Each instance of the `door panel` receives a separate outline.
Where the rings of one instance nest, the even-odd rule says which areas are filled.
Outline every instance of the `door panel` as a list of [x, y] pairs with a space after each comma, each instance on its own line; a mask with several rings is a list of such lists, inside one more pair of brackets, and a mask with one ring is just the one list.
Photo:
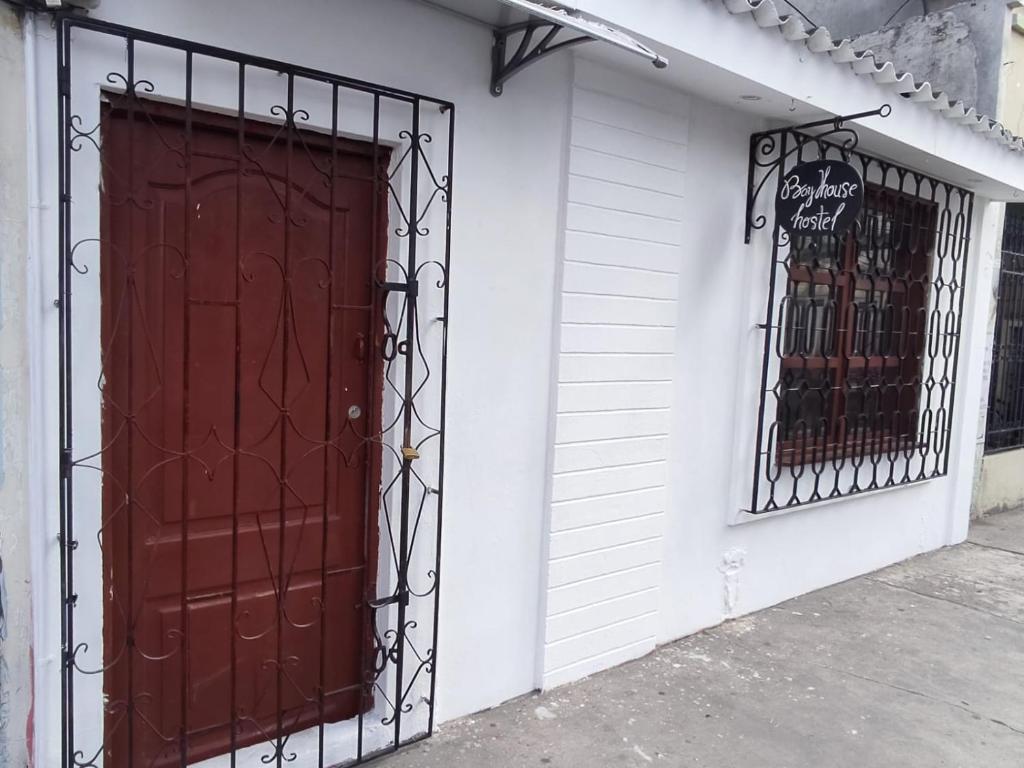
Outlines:
[[386, 230], [369, 146], [249, 121], [239, 151], [238, 121], [192, 110], [187, 129], [181, 109], [135, 100], [135, 108], [107, 104], [103, 124], [104, 179], [102, 248], [104, 501], [105, 673], [108, 766], [178, 765], [184, 728], [189, 762], [228, 751], [233, 740], [239, 746], [354, 715], [370, 705], [361, 690], [369, 641], [366, 601], [374, 596], [380, 454], [370, 435], [379, 433], [381, 372], [370, 350], [382, 341], [373, 267], [374, 240]]

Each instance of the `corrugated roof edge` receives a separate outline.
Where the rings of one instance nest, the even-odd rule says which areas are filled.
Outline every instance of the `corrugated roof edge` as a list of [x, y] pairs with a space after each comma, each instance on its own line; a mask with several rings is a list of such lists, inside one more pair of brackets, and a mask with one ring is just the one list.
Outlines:
[[1002, 144], [1012, 151], [1024, 151], [1024, 138], [1015, 135], [996, 120], [978, 113], [973, 107], [969, 108], [961, 101], [952, 99], [943, 92], [936, 90], [926, 81], [918, 83], [910, 72], [897, 72], [893, 63], [888, 61], [879, 62], [870, 50], [857, 54], [849, 38], [835, 42], [827, 28], [808, 26], [796, 15], [780, 13], [773, 0], [722, 0], [725, 6], [731, 14], [749, 14], [759, 26], [765, 28], [778, 27], [783, 37], [789, 42], [803, 42], [812, 53], [829, 55], [835, 64], [850, 64], [853, 72], [862, 76], [870, 75], [880, 87], [888, 87], [912, 101], [924, 104], [944, 117]]

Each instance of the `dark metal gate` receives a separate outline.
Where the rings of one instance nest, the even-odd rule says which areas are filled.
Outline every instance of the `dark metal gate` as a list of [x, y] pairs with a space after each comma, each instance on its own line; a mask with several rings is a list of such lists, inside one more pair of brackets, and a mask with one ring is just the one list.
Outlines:
[[[430, 735], [434, 724], [443, 470], [454, 105], [448, 101], [75, 15], [56, 15], [59, 144], [60, 472], [63, 670], [63, 766], [182, 765], [216, 755], [200, 750], [194, 708], [204, 705], [195, 672], [211, 649], [200, 644], [189, 617], [198, 599], [219, 600], [229, 614], [230, 669], [226, 672], [223, 758], [232, 766], [358, 764]], [[284, 245], [243, 254], [241, 234], [234, 235], [232, 294], [213, 301], [198, 296], [206, 268], [192, 234], [202, 213], [191, 194], [201, 178], [196, 125], [215, 120], [234, 147], [217, 158], [231, 167], [222, 184], [238, 196], [233, 221], [223, 221], [223, 230], [243, 232], [243, 184], [256, 184], [277, 197], [278, 209], [259, 224], [278, 228]], [[340, 463], [361, 451], [367, 466], [361, 541], [348, 543], [365, 558], [357, 605], [333, 606], [328, 558], [329, 472], [322, 469], [324, 492], [317, 508], [295, 491], [308, 465]], [[111, 540], [125, 534], [128, 552], [143, 544], [156, 552], [170, 533], [153, 527], [152, 486], [170, 472], [181, 487], [174, 559], [154, 559], [183, 585], [174, 603], [161, 608], [160, 647], [143, 647], [140, 613], [146, 594], [120, 594], [111, 573]], [[110, 210], [117, 206], [136, 212], [152, 209], [150, 189], [110, 164], [109, 116], [116, 111], [130, 135], [135, 125], [158, 135], [160, 163], [177, 168], [180, 185], [167, 194], [184, 222], [181, 243], [133, 225], [125, 237], [111, 235]], [[170, 386], [196, 390], [194, 339], [217, 340], [216, 329], [203, 328], [197, 308], [214, 303], [234, 317], [221, 352], [234, 376], [234, 401], [218, 412], [234, 429], [203, 425], [185, 397], [179, 420], [154, 437], [143, 413]], [[329, 393], [317, 436], [296, 427], [297, 400], [285, 384], [260, 407], [274, 409], [269, 428], [282, 447], [270, 452], [248, 440], [239, 427], [250, 404], [240, 392], [250, 349], [262, 343], [266, 350], [258, 383], [269, 368], [326, 371], [326, 380], [304, 382]], [[223, 554], [230, 587], [215, 595], [197, 595], [190, 584], [202, 522], [193, 516], [188, 489], [233, 468], [235, 481], [225, 513], [232, 546]], [[334, 203], [344, 184], [371, 190], [375, 224], [369, 249], [369, 303], [354, 308], [335, 293], [346, 279], [336, 258], [350, 213]], [[336, 322], [347, 311], [377, 318], [352, 353], [370, 359], [369, 404], [337, 413], [330, 406], [331, 372], [337, 369]], [[171, 367], [153, 353], [151, 299], [137, 294], [141, 269], [163, 269], [161, 280], [177, 284], [173, 317], [181, 318], [184, 347]], [[272, 331], [243, 343], [242, 295], [259, 275], [252, 264], [257, 257], [277, 271], [277, 306], [267, 306]], [[240, 523], [238, 463], [258, 461], [275, 487], [267, 529], [258, 511], [253, 525]], [[303, 289], [323, 291], [322, 346], [304, 349], [296, 288], [301, 270], [320, 275]], [[319, 578], [301, 598], [309, 620], [296, 619], [293, 551], [305, 546], [319, 532]], [[327, 671], [346, 664], [359, 671], [352, 716], [331, 721]], [[243, 573], [265, 566], [269, 610], [264, 628], [238, 603]], [[357, 617], [365, 637], [356, 659], [342, 659], [326, 620], [336, 610]], [[304, 205], [312, 198], [329, 201], [324, 214], [329, 245], [322, 254], [303, 251]], [[149, 372], [145, 390], [129, 376], [126, 399], [115, 394], [112, 352], [116, 334], [135, 341], [115, 342]], [[235, 662], [268, 642], [274, 650], [257, 661], [267, 689], [248, 693]], [[154, 459], [130, 470], [128, 483], [110, 471], [119, 451], [133, 457], [133, 443]], [[270, 172], [255, 148], [254, 124], [263, 131], [260, 147], [286, 158], [284, 176]], [[101, 305], [114, 279], [127, 307], [112, 320]], [[301, 630], [315, 636], [316, 653], [299, 657], [289, 639]], [[132, 563], [128, 577], [144, 593], [152, 561]], [[246, 536], [258, 542], [266, 561], [242, 563]], [[314, 180], [299, 188], [288, 175], [301, 160]], [[368, 172], [358, 178], [340, 158], [359, 154]], [[268, 718], [242, 707], [245, 695], [274, 711]], [[161, 110], [174, 109], [182, 116], [179, 128], [161, 123]], [[138, 744], [144, 740], [159, 746], [142, 761]], [[108, 686], [113, 675], [124, 681], [123, 693]]]
[[993, 452], [1024, 447], [1024, 205], [1008, 205], [1004, 226], [1001, 263], [999, 277], [988, 412], [986, 427], [986, 451]]

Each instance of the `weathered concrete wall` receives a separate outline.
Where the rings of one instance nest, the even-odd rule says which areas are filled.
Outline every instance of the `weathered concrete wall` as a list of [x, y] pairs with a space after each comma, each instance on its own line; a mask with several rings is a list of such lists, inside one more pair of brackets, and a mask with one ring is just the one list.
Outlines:
[[[857, 0], [857, 2], [837, 2], [837, 0], [804, 0], [796, 3], [813, 23], [827, 27], [835, 37], [853, 38], [859, 35], [876, 30], [888, 24], [898, 24], [908, 19], [926, 12], [926, 5], [930, 5], [924, 0], [912, 0], [904, 5], [904, 0]], [[785, 8], [785, 0], [777, 0], [777, 4]]]
[[974, 499], [972, 513], [976, 518], [989, 514], [1008, 511], [1024, 507], [1024, 452], [1023, 448], [985, 455], [983, 459], [978, 487]]
[[969, 26], [951, 12], [947, 11], [913, 18], [903, 23], [859, 36], [854, 43], [858, 50], [870, 50], [882, 59], [894, 61], [898, 69], [911, 71], [918, 80], [926, 80], [948, 93], [969, 103], [976, 103], [979, 92], [979, 53]]
[[1021, 29], [1012, 29], [1008, 36], [1003, 70], [1004, 78], [1002, 89], [1001, 109], [998, 119], [1010, 130], [1017, 135], [1021, 135], [1024, 130], [1024, 11], [1017, 11], [1016, 16], [1018, 24], [1022, 25]]
[[29, 764], [32, 693], [30, 570], [25, 465], [27, 438], [25, 426], [28, 384], [25, 330], [27, 212], [26, 116], [23, 41], [20, 18], [6, 4], [0, 4], [0, 125], [0, 768], [23, 768]]
[[859, 50], [870, 49], [882, 58], [893, 61], [899, 70], [912, 72], [918, 79], [926, 79], [935, 87], [989, 115], [997, 115], [1003, 58], [1004, 38], [1008, 20], [1006, 0], [969, 0], [965, 2], [950, 0], [913, 0], [900, 10], [901, 0], [866, 0], [854, 3], [840, 3], [833, 0], [811, 0], [799, 4], [804, 13], [816, 23], [826, 26], [834, 36], [852, 38]]
[[[972, 518], [980, 517], [990, 511], [984, 499], [983, 482], [986, 455], [985, 454], [986, 430], [992, 369], [995, 325], [997, 310], [1001, 255], [1001, 251], [995, 254], [991, 270], [988, 275], [983, 277], [990, 295], [990, 306], [986, 324], [985, 344], [982, 359], [983, 365], [981, 390], [983, 394], [978, 405], [978, 423], [975, 441], [976, 446], [971, 511]], [[1012, 206], [1007, 206], [1004, 210], [1004, 221], [1006, 214]]]

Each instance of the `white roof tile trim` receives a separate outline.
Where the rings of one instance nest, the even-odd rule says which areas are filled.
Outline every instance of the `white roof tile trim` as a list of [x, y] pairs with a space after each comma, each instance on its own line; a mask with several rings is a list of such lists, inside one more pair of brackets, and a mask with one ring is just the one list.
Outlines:
[[961, 100], [951, 100], [945, 93], [933, 89], [929, 81], [917, 82], [912, 74], [898, 72], [892, 62], [878, 60], [870, 50], [860, 53], [855, 51], [850, 40], [846, 39], [835, 42], [826, 27], [809, 27], [796, 15], [780, 13], [773, 0], [722, 0], [728, 11], [734, 14], [749, 14], [759, 26], [766, 28], [777, 27], [787, 41], [804, 43], [813, 54], [829, 54], [835, 64], [850, 64], [854, 73], [861, 76], [871, 76], [878, 85], [889, 88], [907, 97], [911, 101], [924, 103], [930, 109], [940, 112], [943, 116], [1015, 151], [1024, 151], [1024, 138], [1016, 136], [994, 119], [978, 114], [973, 107], [967, 108]]

